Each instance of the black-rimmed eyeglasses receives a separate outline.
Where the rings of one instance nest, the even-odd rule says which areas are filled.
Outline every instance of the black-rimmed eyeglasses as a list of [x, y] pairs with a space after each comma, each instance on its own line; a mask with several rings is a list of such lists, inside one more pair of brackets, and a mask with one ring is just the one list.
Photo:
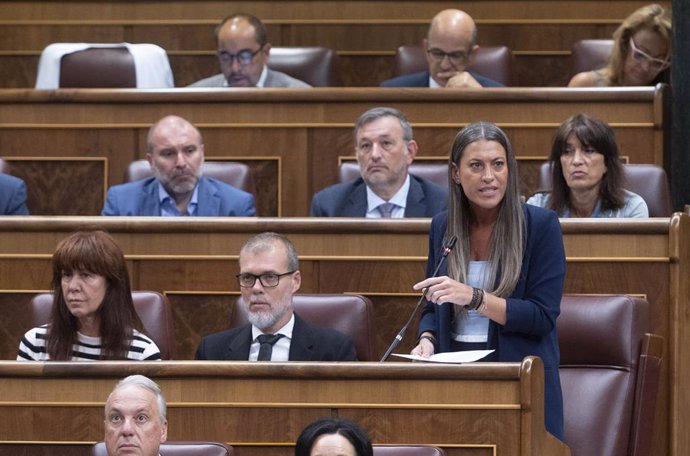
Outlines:
[[468, 55], [466, 52], [462, 51], [446, 52], [440, 49], [436, 48], [431, 48], [426, 51], [434, 60], [438, 61], [442, 61], [447, 56], [451, 64], [456, 65], [464, 64], [468, 60]]
[[257, 279], [258, 278], [262, 286], [268, 288], [272, 287], [276, 287], [279, 283], [281, 277], [295, 273], [297, 271], [291, 271], [284, 273], [280, 274], [272, 273], [267, 273], [256, 275], [249, 273], [243, 273], [236, 275], [240, 287], [246, 288], [250, 288], [254, 286]]
[[259, 49], [255, 51], [248, 50], [243, 50], [235, 54], [225, 51], [218, 51], [217, 54], [221, 62], [224, 64], [232, 65], [233, 61], [236, 59], [241, 66], [247, 66], [251, 64], [254, 57], [264, 48], [263, 44]]

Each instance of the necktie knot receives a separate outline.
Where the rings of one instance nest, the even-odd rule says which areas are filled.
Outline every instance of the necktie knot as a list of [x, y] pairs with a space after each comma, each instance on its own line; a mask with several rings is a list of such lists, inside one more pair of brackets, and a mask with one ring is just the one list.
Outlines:
[[382, 218], [391, 218], [393, 210], [395, 209], [397, 205], [393, 203], [387, 202], [378, 206], [378, 209], [380, 213]]
[[260, 348], [257, 360], [260, 361], [270, 361], [271, 359], [273, 345], [281, 338], [285, 336], [282, 334], [262, 334], [257, 337], [257, 339], [260, 344]]

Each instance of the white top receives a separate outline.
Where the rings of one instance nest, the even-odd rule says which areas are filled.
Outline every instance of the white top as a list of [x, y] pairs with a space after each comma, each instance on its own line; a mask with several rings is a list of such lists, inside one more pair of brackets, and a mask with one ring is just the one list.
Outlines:
[[[481, 342], [487, 342], [488, 336], [489, 319], [481, 314], [476, 310], [469, 310], [464, 318], [455, 318], [451, 330], [451, 338], [457, 341], [474, 343]], [[467, 285], [477, 288], [486, 289], [489, 272], [489, 261], [470, 261], [468, 267]]]
[[[598, 200], [591, 216], [593, 218], [645, 218], [649, 217], [649, 213], [647, 205], [642, 197], [635, 193], [625, 190], [625, 201], [623, 206], [619, 209], [601, 211], [601, 201]], [[550, 192], [541, 192], [534, 195], [527, 200], [527, 204], [544, 208], [548, 208], [550, 203]], [[567, 208], [558, 216], [562, 218], [571, 218], [570, 212]]]
[[132, 55], [134, 60], [137, 85], [138, 89], [173, 88], [175, 84], [166, 51], [158, 45], [145, 43], [141, 44], [119, 43], [53, 43], [44, 49], [40, 57], [35, 89], [58, 89], [60, 77], [60, 62], [64, 55], [95, 47], [107, 47], [122, 46], [126, 47]]

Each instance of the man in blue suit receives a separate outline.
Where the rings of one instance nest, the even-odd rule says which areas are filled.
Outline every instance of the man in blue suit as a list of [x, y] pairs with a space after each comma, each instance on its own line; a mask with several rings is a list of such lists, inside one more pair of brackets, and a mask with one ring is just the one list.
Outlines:
[[109, 189], [102, 215], [123, 216], [252, 216], [256, 215], [253, 195], [233, 187], [218, 180], [201, 175], [204, 158], [204, 148], [200, 132], [189, 121], [177, 116], [167, 116], [155, 123], [149, 131], [147, 139], [147, 158], [154, 173], [153, 177], [130, 183], [114, 186]]
[[387, 107], [372, 108], [360, 116], [355, 126], [355, 151], [361, 174], [354, 182], [342, 183], [328, 187], [314, 195], [311, 205], [310, 215], [320, 217], [362, 217], [375, 218], [432, 217], [437, 213], [446, 209], [447, 190], [425, 179], [417, 177], [408, 173], [408, 168], [415, 158], [418, 146], [412, 135], [412, 127], [401, 111]]
[[427, 38], [423, 40], [423, 48], [426, 53], [429, 70], [422, 72], [401, 76], [384, 81], [380, 86], [385, 87], [473, 88], [490, 87], [502, 87], [500, 83], [476, 73], [467, 71], [466, 67], [479, 47], [476, 45], [477, 29], [471, 16], [460, 10], [448, 9], [440, 12], [433, 18], [427, 34]]
[[0, 215], [30, 215], [26, 205], [27, 193], [24, 181], [16, 177], [0, 173]]

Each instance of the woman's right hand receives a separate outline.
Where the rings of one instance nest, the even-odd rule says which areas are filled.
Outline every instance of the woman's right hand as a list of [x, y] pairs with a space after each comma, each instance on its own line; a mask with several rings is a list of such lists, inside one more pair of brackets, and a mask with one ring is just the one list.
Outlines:
[[419, 340], [418, 344], [411, 352], [412, 355], [421, 356], [427, 358], [431, 357], [435, 351], [433, 343], [429, 340], [425, 338]]

